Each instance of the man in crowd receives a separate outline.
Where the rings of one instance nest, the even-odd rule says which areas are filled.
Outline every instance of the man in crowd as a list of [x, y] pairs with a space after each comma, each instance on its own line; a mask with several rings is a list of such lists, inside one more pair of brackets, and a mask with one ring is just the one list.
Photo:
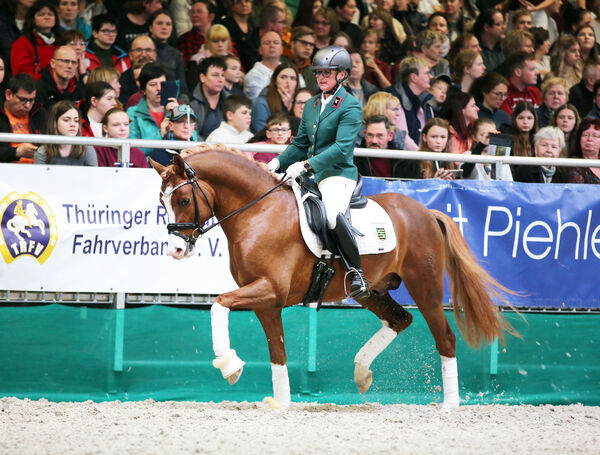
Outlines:
[[417, 35], [415, 43], [416, 51], [412, 53], [416, 57], [421, 57], [429, 62], [432, 76], [436, 77], [443, 74], [450, 76], [450, 66], [448, 61], [442, 57], [443, 51], [443, 44], [444, 38], [442, 34], [438, 32], [430, 30], [424, 30]]
[[568, 102], [576, 107], [579, 113], [582, 118], [588, 115], [594, 104], [594, 93], [593, 91], [594, 85], [600, 78], [600, 64], [593, 62], [588, 64], [584, 67], [581, 81], [570, 89]]
[[291, 43], [289, 48], [285, 48], [283, 55], [291, 60], [301, 76], [300, 86], [309, 88], [314, 92], [318, 91], [316, 79], [312, 70], [311, 59], [313, 52], [315, 48], [316, 38], [314, 31], [310, 28], [306, 26], [299, 26], [292, 29], [292, 34]]
[[519, 52], [510, 55], [503, 65], [509, 82], [508, 93], [508, 97], [500, 107], [512, 116], [512, 112], [517, 103], [523, 101], [528, 101], [534, 104], [535, 108], [539, 107], [542, 99], [540, 90], [536, 87], [538, 75], [537, 64], [534, 54]]
[[136, 83], [133, 66], [136, 66], [137, 62], [144, 58], [156, 61], [157, 55], [155, 45], [152, 39], [146, 35], [142, 35], [133, 40], [129, 56], [132, 66], [130, 68], [123, 72], [119, 81], [121, 85], [119, 99], [123, 105], [126, 105], [130, 97], [139, 91], [139, 87]]
[[244, 94], [253, 101], [258, 97], [260, 93], [269, 83], [272, 75], [276, 67], [281, 63], [280, 61], [283, 51], [283, 46], [281, 37], [275, 31], [268, 31], [261, 36], [259, 52], [263, 59], [257, 62], [247, 74], [244, 79]]
[[[16, 75], [8, 80], [3, 98], [0, 102], [0, 132], [4, 133], [27, 134], [44, 134], [46, 129], [46, 113], [42, 107], [36, 100], [36, 80], [30, 75], [22, 73]], [[33, 163], [33, 155], [38, 147], [30, 143], [18, 143], [0, 142], [0, 162], [10, 162]]]
[[219, 127], [224, 118], [223, 107], [224, 100], [223, 91], [225, 84], [225, 74], [226, 66], [224, 60], [219, 57], [209, 57], [200, 62], [199, 75], [199, 81], [194, 90], [192, 96], [191, 106], [197, 117], [196, 130], [199, 140], [204, 139], [214, 130]]
[[55, 50], [53, 59], [51, 60], [50, 65], [42, 70], [42, 77], [37, 83], [37, 99], [44, 107], [48, 107], [61, 100], [70, 100], [78, 103], [84, 95], [84, 88], [81, 81], [77, 76], [78, 61], [76, 51], [68, 45], [59, 47]]
[[483, 9], [480, 13], [474, 25], [473, 31], [479, 40], [481, 48], [481, 54], [488, 72], [489, 71], [495, 71], [505, 59], [500, 44], [506, 33], [506, 25], [504, 17], [502, 13], [496, 9]]
[[117, 34], [116, 22], [112, 16], [108, 14], [102, 14], [92, 18], [92, 33], [93, 39], [89, 42], [86, 53], [86, 57], [90, 63], [88, 72], [98, 67], [114, 67], [120, 74], [128, 69], [131, 65], [127, 52], [115, 45]]
[[[374, 115], [369, 117], [365, 120], [364, 147], [371, 149], [383, 150], [392, 148], [390, 143], [393, 137], [389, 120], [384, 115]], [[365, 176], [382, 177], [388, 178], [392, 176], [392, 165], [395, 160], [389, 158], [371, 157], [355, 157], [354, 161], [361, 175]]]

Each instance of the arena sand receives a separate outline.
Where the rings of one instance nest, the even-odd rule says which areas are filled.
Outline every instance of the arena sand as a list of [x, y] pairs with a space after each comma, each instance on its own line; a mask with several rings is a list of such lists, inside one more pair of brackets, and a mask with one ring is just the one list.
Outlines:
[[571, 406], [529, 406], [481, 405], [465, 406], [450, 413], [442, 411], [438, 404], [426, 406], [369, 404], [342, 406], [327, 404], [294, 403], [287, 412], [270, 410], [262, 403], [237, 403], [155, 402], [55, 403], [44, 400], [36, 401], [2, 398], [0, 402], [0, 454], [171, 454], [188, 453], [229, 455], [244, 454], [488, 454], [600, 454], [600, 407]]

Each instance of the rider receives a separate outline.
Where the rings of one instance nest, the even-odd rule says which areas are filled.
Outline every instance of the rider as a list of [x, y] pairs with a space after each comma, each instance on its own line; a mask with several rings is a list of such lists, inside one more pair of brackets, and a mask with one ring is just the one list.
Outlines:
[[361, 127], [362, 111], [360, 103], [341, 85], [350, 75], [352, 64], [349, 53], [343, 48], [338, 46], [328, 46], [318, 51], [313, 58], [313, 70], [322, 93], [307, 101], [297, 135], [282, 154], [268, 163], [268, 167], [271, 172], [286, 169], [286, 174], [294, 179], [309, 171], [313, 171], [325, 206], [328, 226], [336, 242], [350, 281], [350, 298], [368, 294], [368, 285], [363, 273], [357, 245], [345, 215], [358, 178], [358, 172], [353, 160], [354, 143]]

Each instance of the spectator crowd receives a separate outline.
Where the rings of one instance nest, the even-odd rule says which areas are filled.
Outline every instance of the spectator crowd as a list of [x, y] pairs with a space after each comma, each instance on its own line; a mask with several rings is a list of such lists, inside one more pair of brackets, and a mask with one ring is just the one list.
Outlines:
[[[377, 149], [394, 149], [477, 154], [487, 153], [490, 138], [500, 133], [510, 140], [511, 155], [597, 159], [600, 148], [600, 45], [596, 38], [600, 30], [600, 1], [580, 0], [178, 0], [0, 0], [0, 133], [178, 140], [236, 143], [288, 144], [297, 132], [304, 106], [319, 90], [311, 64], [314, 53], [330, 44], [347, 48], [352, 60], [352, 72], [344, 85], [363, 107], [363, 126], [355, 145]], [[116, 148], [0, 142], [0, 162], [106, 166], [118, 165]], [[354, 159], [362, 175], [379, 177], [491, 179], [497, 171], [489, 166], [457, 163], [366, 158]], [[503, 167], [503, 179], [544, 183], [600, 183], [600, 168], [559, 168], [551, 166]], [[147, 168], [147, 156], [168, 165], [173, 152], [162, 149], [131, 149], [131, 164]], [[253, 158], [267, 163], [272, 157], [270, 153], [256, 153]]]

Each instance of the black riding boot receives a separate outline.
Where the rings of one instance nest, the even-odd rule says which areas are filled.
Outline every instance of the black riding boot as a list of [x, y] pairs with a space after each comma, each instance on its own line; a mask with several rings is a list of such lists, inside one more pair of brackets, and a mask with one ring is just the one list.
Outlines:
[[345, 217], [341, 213], [337, 215], [336, 226], [332, 232], [335, 238], [340, 255], [345, 266], [350, 283], [350, 292], [346, 294], [350, 298], [368, 295], [369, 290], [367, 281], [363, 273], [357, 244]]

